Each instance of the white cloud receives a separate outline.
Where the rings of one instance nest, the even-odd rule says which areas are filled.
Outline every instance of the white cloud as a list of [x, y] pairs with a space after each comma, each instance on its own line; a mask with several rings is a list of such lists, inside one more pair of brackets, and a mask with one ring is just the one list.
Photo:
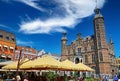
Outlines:
[[49, 19], [45, 21], [43, 21], [39, 19], [37, 19], [33, 21], [27, 23], [23, 22], [21, 25], [21, 27], [20, 31], [23, 31], [25, 33], [49, 33], [54, 31], [61, 32], [66, 31], [61, 27], [65, 27], [72, 28], [76, 22], [75, 21], [73, 18], [66, 17], [64, 18], [55, 18]]
[[46, 11], [46, 10], [39, 6], [38, 7], [38, 2], [37, 4], [38, 0], [14, 0], [17, 1], [22, 2], [23, 3], [36, 9], [40, 11]]
[[45, 9], [38, 5], [39, 1], [40, 0], [0, 0], [7, 3], [15, 2], [14, 1], [23, 3], [38, 10], [40, 11], [47, 12], [46, 9]]
[[[53, 2], [57, 3], [58, 7], [57, 5], [58, 9], [57, 7], [58, 11], [57, 9], [58, 13], [59, 13], [62, 8], [63, 11], [62, 12], [64, 15], [64, 17], [58, 16], [53, 18], [53, 17], [47, 19], [43, 21], [44, 20], [41, 20], [38, 18], [34, 20], [22, 22], [20, 25], [20, 31], [21, 31], [25, 33], [45, 33], [56, 32], [60, 32], [65, 31], [64, 28], [64, 27], [71, 28], [75, 27], [75, 25], [79, 23], [82, 19], [91, 15], [95, 12], [93, 12], [94, 10], [96, 5], [96, 0], [50, 0], [52, 1], [50, 2], [55, 1]], [[33, 7], [37, 9], [38, 9], [42, 7], [38, 7], [36, 2], [34, 2], [39, 0], [20, 0], [26, 4], [28, 4], [28, 5]], [[99, 0], [98, 3], [97, 1], [98, 5], [100, 8], [103, 7], [103, 6], [105, 2], [105, 0]], [[40, 2], [42, 0], [38, 1]], [[56, 11], [51, 11], [54, 12]]]
[[28, 46], [29, 45], [30, 46], [34, 43], [31, 41], [23, 41], [18, 39], [17, 41], [17, 45], [27, 45]]
[[9, 28], [8, 26], [1, 24], [0, 23], [0, 27]]

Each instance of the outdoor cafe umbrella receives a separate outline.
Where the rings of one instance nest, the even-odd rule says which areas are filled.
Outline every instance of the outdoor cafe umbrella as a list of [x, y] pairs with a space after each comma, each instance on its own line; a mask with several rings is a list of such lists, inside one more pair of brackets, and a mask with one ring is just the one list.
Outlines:
[[42, 56], [41, 58], [37, 58], [37, 59], [24, 64], [20, 67], [21, 69], [30, 70], [30, 69], [33, 70], [40, 70], [49, 69], [53, 69], [53, 70], [61, 68], [60, 62], [57, 60], [47, 55]]
[[78, 63], [77, 65], [78, 67], [82, 67], [83, 69], [83, 71], [95, 71], [93, 69], [82, 63]]
[[[24, 63], [20, 67], [21, 70], [31, 70], [32, 67], [34, 62], [33, 62], [34, 60], [30, 60]], [[36, 60], [36, 59], [35, 59]]]
[[62, 69], [64, 70], [75, 71], [79, 70], [83, 70], [83, 68], [79, 67], [71, 61], [67, 60], [64, 61], [60, 63], [62, 63]]
[[[16, 70], [17, 69], [18, 61], [16, 61], [12, 63], [2, 67], [2, 69], [12, 70]], [[21, 60], [20, 61], [20, 65], [29, 60], [26, 58]]]

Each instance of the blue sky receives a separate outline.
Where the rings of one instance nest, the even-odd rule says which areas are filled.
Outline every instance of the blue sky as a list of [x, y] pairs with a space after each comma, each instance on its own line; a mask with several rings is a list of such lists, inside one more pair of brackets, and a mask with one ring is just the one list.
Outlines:
[[[93, 27], [94, 9], [96, 5], [96, 0], [0, 0], [0, 29], [12, 32], [16, 35], [17, 43], [17, 45], [28, 46], [30, 46], [37, 49], [38, 50], [44, 49], [46, 52], [50, 52], [58, 54], [62, 53], [61, 52], [61, 42], [62, 32], [66, 31], [67, 32], [68, 44], [69, 44], [74, 40], [75, 40], [77, 36], [76, 35], [77, 33], [81, 33], [83, 38], [90, 35], [94, 34]], [[120, 52], [120, 40], [119, 36], [120, 32], [120, 22], [119, 24], [120, 16], [120, 1], [118, 0], [99, 0], [97, 1], [97, 5], [102, 11], [102, 15], [104, 16], [106, 33], [107, 39], [109, 42], [110, 36], [112, 36], [114, 43], [116, 56], [118, 57]]]

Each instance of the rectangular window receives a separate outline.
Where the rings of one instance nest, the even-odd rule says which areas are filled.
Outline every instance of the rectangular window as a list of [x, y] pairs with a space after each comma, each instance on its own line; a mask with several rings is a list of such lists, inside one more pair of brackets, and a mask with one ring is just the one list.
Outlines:
[[28, 49], [26, 49], [26, 53], [28, 53]]
[[14, 43], [15, 39], [14, 38], [11, 39]]
[[101, 42], [99, 40], [98, 45], [98, 47], [101, 48], [102, 46], [101, 47]]
[[3, 38], [3, 36], [0, 32], [0, 38]]
[[92, 63], [95, 63], [95, 56], [96, 55], [92, 54]]
[[7, 51], [7, 47], [3, 47], [4, 51]]
[[85, 46], [84, 51], [87, 52], [87, 47], [86, 48]]
[[78, 55], [81, 55], [81, 48], [78, 48]]
[[99, 26], [96, 26], [97, 30], [99, 30]]
[[24, 48], [22, 48], [22, 52], [24, 52]]
[[10, 52], [13, 53], [13, 49], [10, 49]]
[[70, 50], [68, 48], [68, 54], [70, 54]]
[[6, 39], [9, 40], [9, 36], [6, 36]]
[[103, 57], [102, 53], [99, 54], [100, 62], [103, 61]]
[[91, 46], [91, 51], [94, 51], [94, 46]]
[[32, 53], [32, 49], [30, 49], [30, 53]]
[[85, 63], [88, 63], [88, 57], [89, 56], [85, 55]]
[[100, 33], [98, 33], [97, 38], [99, 40], [101, 40]]

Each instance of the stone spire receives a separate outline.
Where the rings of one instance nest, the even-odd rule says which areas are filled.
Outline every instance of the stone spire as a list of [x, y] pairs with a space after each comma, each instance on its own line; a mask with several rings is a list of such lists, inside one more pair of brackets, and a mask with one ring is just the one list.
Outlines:
[[111, 36], [110, 37], [110, 44], [114, 44]]
[[77, 35], [77, 39], [81, 39], [81, 33], [78, 33]]
[[99, 8], [98, 8], [97, 4], [97, 0], [96, 1], [96, 6], [94, 11], [96, 15], [95, 16], [94, 18], [103, 17], [101, 13], [101, 9]]
[[68, 33], [64, 32], [63, 31], [63, 35], [61, 39], [61, 61], [66, 60], [64, 59], [68, 59], [68, 58], [67, 49], [66, 51], [67, 47], [67, 40], [68, 42], [66, 35]]
[[61, 40], [63, 41], [67, 41], [67, 36], [66, 38], [67, 33], [65, 32], [63, 32], [63, 35]]

